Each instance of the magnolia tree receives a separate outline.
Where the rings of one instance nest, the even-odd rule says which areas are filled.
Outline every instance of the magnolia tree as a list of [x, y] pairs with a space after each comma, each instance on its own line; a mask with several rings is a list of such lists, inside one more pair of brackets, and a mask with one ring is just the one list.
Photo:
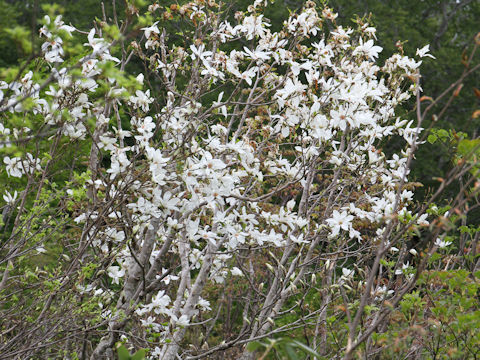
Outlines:
[[[438, 190], [422, 207], [412, 202], [416, 185], [407, 178], [417, 146], [422, 142], [422, 121], [431, 107], [422, 112], [419, 58], [429, 55], [427, 46], [417, 51], [417, 61], [404, 55], [402, 49], [379, 65], [375, 29], [359, 19], [356, 29], [337, 25], [334, 11], [307, 2], [301, 11], [290, 16], [276, 32], [264, 16], [265, 2], [257, 0], [246, 11], [230, 14], [225, 4], [198, 0], [181, 6], [173, 5], [166, 10], [155, 2], [143, 15], [130, 3], [125, 18], [98, 21], [95, 28], [86, 32], [63, 23], [61, 17], [46, 16], [40, 31], [42, 57], [26, 64], [9, 82], [0, 82], [2, 150], [6, 176], [1, 251], [1, 358], [56, 357], [87, 359], [115, 358], [115, 347], [121, 342], [131, 349], [146, 348], [151, 359], [255, 358], [255, 348], [246, 344], [286, 334], [303, 334], [312, 352], [329, 358], [378, 353], [382, 346], [373, 336], [385, 331], [390, 317], [406, 294], [410, 295], [422, 271], [448, 249], [449, 214], [432, 204], [444, 188], [473, 169], [475, 163], [461, 160]], [[462, 186], [472, 191], [449, 204], [458, 212], [476, 190], [471, 177]], [[395, 109], [410, 98], [418, 113], [400, 116]], [[134, 63], [145, 69], [138, 75], [125, 70]]]

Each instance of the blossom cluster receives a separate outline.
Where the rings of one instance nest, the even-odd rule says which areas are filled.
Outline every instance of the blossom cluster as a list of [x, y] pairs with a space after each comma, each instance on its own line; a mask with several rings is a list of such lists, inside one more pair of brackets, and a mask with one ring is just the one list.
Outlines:
[[[158, 21], [142, 29], [146, 40], [140, 53], [161, 81], [161, 89], [147, 87], [142, 73], [136, 79], [137, 90], [125, 97], [126, 88], [114, 78], [109, 78], [110, 89], [103, 99], [94, 98], [105, 64], [116, 66], [121, 61], [110, 54], [110, 44], [93, 29], [88, 33], [86, 47], [91, 53], [80, 60], [82, 77], [74, 77], [63, 63], [62, 38], [55, 34], [61, 29], [70, 34], [76, 30], [58, 18], [52, 23], [48, 17], [40, 32], [47, 40], [42, 47], [45, 61], [51, 64], [54, 80], [44, 92], [28, 72], [19, 83], [0, 84], [10, 95], [1, 109], [12, 112], [24, 112], [18, 98], [27, 94], [33, 101], [32, 112], [42, 115], [45, 123], [72, 141], [92, 139], [94, 148], [109, 160], [85, 186], [98, 195], [115, 200], [95, 202], [75, 217], [76, 224], [85, 224], [86, 240], [98, 252], [111, 259], [106, 273], [114, 286], [140, 285], [135, 270], [140, 257], [146, 257], [145, 269], [159, 267], [151, 279], [161, 284], [147, 301], [138, 303], [135, 312], [145, 327], [154, 329], [165, 342], [157, 353], [166, 355], [199, 313], [210, 311], [211, 299], [202, 298], [204, 283], [221, 284], [232, 276], [247, 276], [249, 271], [240, 254], [247, 249], [284, 249], [286, 253], [312, 257], [314, 247], [321, 241], [343, 248], [359, 245], [385, 243], [385, 233], [390, 223], [405, 219], [413, 225], [428, 224], [426, 216], [415, 216], [410, 207], [414, 192], [402, 187], [408, 181], [409, 164], [422, 130], [410, 120], [398, 117], [394, 109], [419, 91], [419, 62], [396, 53], [379, 66], [376, 61], [382, 48], [375, 44], [375, 29], [364, 24], [355, 29], [336, 26], [336, 13], [327, 8], [320, 12], [309, 2], [301, 12], [290, 15], [281, 32], [274, 32], [261, 10], [266, 4], [259, 0], [238, 16], [236, 25], [220, 19], [200, 0], [188, 7], [190, 18], [211, 29], [208, 36], [194, 39], [185, 47], [166, 44]], [[41, 170], [41, 161], [28, 153], [21, 157], [3, 157], [8, 176], [19, 177]], [[392, 138], [401, 138], [406, 147], [389, 157], [381, 150], [381, 144]], [[353, 270], [341, 266], [337, 283], [343, 284], [356, 276]], [[294, 290], [287, 282], [303, 272], [290, 263], [292, 269], [285, 281], [284, 294]], [[115, 296], [113, 292], [100, 292], [93, 286], [82, 290], [103, 298]], [[115, 121], [112, 108], [124, 107], [126, 118]], [[379, 287], [374, 296], [391, 295], [393, 290]], [[327, 36], [322, 30], [328, 21], [334, 28]], [[428, 56], [428, 48], [422, 48], [417, 55]], [[88, 119], [95, 119], [94, 129], [88, 129]], [[11, 134], [2, 124], [2, 136]], [[285, 199], [287, 190], [294, 193]]]

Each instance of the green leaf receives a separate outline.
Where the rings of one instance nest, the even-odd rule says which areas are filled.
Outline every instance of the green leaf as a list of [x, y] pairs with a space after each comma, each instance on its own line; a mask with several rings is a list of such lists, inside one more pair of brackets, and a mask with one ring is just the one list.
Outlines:
[[298, 355], [295, 352], [291, 346], [287, 345], [285, 345], [285, 350], [289, 358], [289, 359], [294, 360], [298, 359]]
[[480, 139], [471, 140], [466, 139], [462, 140], [458, 143], [457, 151], [460, 155], [465, 156], [472, 156], [472, 155], [480, 153]]
[[141, 360], [145, 359], [145, 350], [143, 349], [139, 349], [135, 354], [131, 356], [131, 360]]
[[122, 345], [117, 348], [118, 358], [120, 360], [129, 360], [131, 359], [129, 351], [128, 351], [124, 345]]
[[444, 129], [439, 129], [437, 133], [438, 137], [440, 137], [442, 140], [448, 137], [449, 137], [449, 133]]
[[14, 26], [16, 27], [6, 29], [4, 30], [21, 48], [25, 54], [29, 54], [32, 50], [32, 46], [30, 33], [28, 29], [22, 26]]
[[427, 141], [431, 144], [434, 144], [438, 138], [435, 134], [431, 134], [427, 137]]
[[256, 341], [253, 342], [250, 342], [246, 347], [248, 351], [253, 352], [259, 349], [260, 348], [266, 346], [260, 342]]

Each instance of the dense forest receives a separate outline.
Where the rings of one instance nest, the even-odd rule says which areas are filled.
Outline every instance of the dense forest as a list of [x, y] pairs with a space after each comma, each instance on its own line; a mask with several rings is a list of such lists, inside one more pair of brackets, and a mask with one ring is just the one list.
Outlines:
[[480, 1], [470, 0], [318, 0], [165, 1], [135, 0], [0, 0], [0, 194], [0, 359], [475, 359], [480, 357], [480, 26]]

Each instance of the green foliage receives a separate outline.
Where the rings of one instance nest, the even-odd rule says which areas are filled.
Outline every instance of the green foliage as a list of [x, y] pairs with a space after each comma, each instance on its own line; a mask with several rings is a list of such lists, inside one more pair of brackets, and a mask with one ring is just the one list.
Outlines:
[[480, 353], [480, 335], [478, 331], [478, 325], [480, 321], [480, 302], [478, 295], [480, 288], [480, 272], [473, 274], [465, 270], [453, 270], [449, 271], [432, 271], [424, 274], [419, 281], [419, 289], [406, 297], [401, 303], [401, 312], [394, 312], [391, 316], [387, 331], [382, 334], [374, 334], [373, 339], [375, 344], [383, 349], [383, 358], [396, 358], [407, 355], [414, 345], [423, 350], [417, 354], [422, 358], [462, 359], [479, 357]]
[[17, 44], [19, 50], [25, 55], [29, 55], [32, 51], [32, 44], [30, 40], [30, 32], [25, 27], [21, 26], [16, 26], [5, 30], [6, 34], [13, 40], [15, 44]]
[[146, 353], [144, 349], [141, 349], [131, 355], [126, 347], [122, 344], [117, 347], [118, 360], [143, 360], [145, 359], [145, 355]]

